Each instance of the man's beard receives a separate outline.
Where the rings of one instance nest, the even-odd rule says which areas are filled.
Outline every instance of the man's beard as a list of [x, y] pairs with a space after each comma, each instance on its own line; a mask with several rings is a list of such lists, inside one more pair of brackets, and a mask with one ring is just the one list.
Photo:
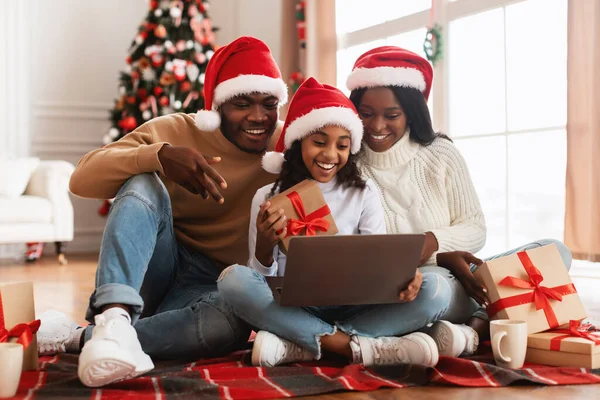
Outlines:
[[232, 126], [228, 121], [222, 114], [221, 117], [221, 131], [226, 138], [240, 150], [247, 153], [254, 154], [261, 154], [267, 149], [268, 143], [272, 136], [275, 130], [274, 126], [268, 134], [267, 139], [265, 144], [265, 148], [261, 150], [249, 148], [244, 147], [235, 141], [235, 130]]

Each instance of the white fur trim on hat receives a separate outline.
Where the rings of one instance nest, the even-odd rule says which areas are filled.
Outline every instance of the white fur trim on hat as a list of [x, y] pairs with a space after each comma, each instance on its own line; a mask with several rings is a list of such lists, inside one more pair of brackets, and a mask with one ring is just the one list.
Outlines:
[[281, 172], [284, 161], [284, 154], [279, 152], [273, 151], [269, 151], [263, 156], [262, 161], [262, 166], [264, 170], [270, 173], [274, 174], [278, 174]]
[[426, 87], [425, 79], [422, 73], [417, 69], [404, 67], [376, 67], [374, 68], [358, 68], [352, 71], [348, 77], [346, 84], [348, 89], [352, 90], [360, 88], [370, 88], [384, 86], [395, 86], [416, 88], [421, 91], [425, 91]]
[[217, 111], [203, 110], [198, 110], [195, 117], [195, 122], [197, 126], [200, 130], [207, 131], [213, 131], [219, 128], [221, 123], [220, 115]]
[[351, 153], [355, 154], [360, 150], [363, 133], [363, 126], [362, 122], [356, 113], [351, 109], [344, 107], [327, 107], [325, 108], [315, 109], [290, 123], [285, 132], [285, 146], [288, 150], [296, 140], [300, 140], [321, 128], [328, 125], [340, 126], [348, 130], [351, 135]]
[[287, 87], [281, 78], [273, 78], [262, 75], [240, 75], [234, 78], [229, 79], [217, 85], [214, 92], [212, 107], [215, 111], [221, 104], [230, 99], [239, 95], [254, 93], [267, 93], [279, 98], [279, 105], [285, 104], [288, 99]]

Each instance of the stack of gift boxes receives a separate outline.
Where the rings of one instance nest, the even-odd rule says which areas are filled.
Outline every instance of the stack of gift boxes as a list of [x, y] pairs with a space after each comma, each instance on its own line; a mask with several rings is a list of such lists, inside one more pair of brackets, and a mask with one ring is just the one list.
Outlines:
[[475, 273], [476, 279], [487, 287], [490, 304], [487, 311], [492, 320], [498, 319], [525, 320], [528, 326], [528, 337], [526, 362], [558, 366], [568, 366], [590, 368], [600, 368], [600, 333], [596, 327], [583, 321], [587, 316], [582, 303], [570, 277], [556, 245], [552, 244], [489, 261], [481, 265]]

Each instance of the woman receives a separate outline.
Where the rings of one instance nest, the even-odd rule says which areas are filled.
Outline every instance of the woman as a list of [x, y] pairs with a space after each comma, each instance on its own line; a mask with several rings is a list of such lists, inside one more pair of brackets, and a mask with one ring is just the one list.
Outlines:
[[[423, 275], [436, 276], [439, 287], [449, 287], [446, 308], [429, 332], [438, 345], [440, 355], [455, 356], [475, 353], [480, 337], [485, 338], [488, 334], [488, 315], [478, 304], [486, 305], [488, 300], [484, 288], [475, 282], [472, 273], [481, 262], [471, 254], [481, 250], [486, 240], [485, 219], [465, 162], [459, 151], [448, 137], [433, 130], [427, 103], [433, 77], [432, 67], [425, 59], [409, 51], [393, 46], [384, 46], [370, 50], [358, 58], [347, 81], [350, 97], [358, 111], [364, 127], [364, 145], [359, 160], [359, 167], [365, 176], [375, 182], [381, 194], [388, 233], [425, 233], [426, 237], [421, 258], [422, 265], [405, 296], [412, 299], [420, 288]], [[542, 240], [491, 258], [495, 258], [555, 242], [567, 267], [571, 265], [571, 254], [564, 244], [553, 240]]]

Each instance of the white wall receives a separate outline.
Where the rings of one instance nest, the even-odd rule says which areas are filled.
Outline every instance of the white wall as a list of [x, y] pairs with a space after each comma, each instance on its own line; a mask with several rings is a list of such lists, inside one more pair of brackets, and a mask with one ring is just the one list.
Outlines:
[[[91, 2], [78, 0], [32, 0], [29, 31], [30, 85], [31, 115], [30, 125], [31, 153], [45, 159], [65, 159], [75, 164], [85, 153], [102, 145], [101, 138], [110, 125], [108, 120], [109, 110], [117, 93], [119, 71], [125, 64], [125, 56], [130, 43], [147, 10], [147, 0], [108, 0]], [[96, 214], [101, 202], [97, 200], [84, 200], [73, 196], [75, 215], [75, 240], [67, 247], [67, 252], [98, 251], [105, 219]]]
[[[114, 0], [92, 1], [70, 0], [27, 0], [32, 2], [29, 31], [30, 63], [29, 71], [31, 110], [30, 124], [31, 153], [45, 159], [65, 159], [75, 164], [87, 152], [101, 146], [102, 136], [109, 126], [108, 115], [117, 92], [119, 71], [124, 67], [126, 53], [135, 34], [147, 11], [147, 0]], [[222, 28], [216, 37], [219, 44], [225, 44], [241, 35], [252, 35], [265, 41], [272, 49], [275, 59], [279, 61], [280, 33], [280, 0], [213, 0], [210, 10], [214, 25]], [[90, 252], [99, 250], [105, 219], [96, 214], [101, 201], [73, 198], [75, 213], [75, 239], [67, 248], [68, 252]]]
[[257, 37], [265, 42], [270, 48], [276, 61], [279, 62], [281, 41], [280, 39], [281, 27], [281, 7], [282, 1], [295, 1], [293, 0], [212, 0], [210, 12], [214, 25], [222, 29], [217, 34], [218, 43], [222, 45], [226, 44], [238, 37], [245, 35]]

